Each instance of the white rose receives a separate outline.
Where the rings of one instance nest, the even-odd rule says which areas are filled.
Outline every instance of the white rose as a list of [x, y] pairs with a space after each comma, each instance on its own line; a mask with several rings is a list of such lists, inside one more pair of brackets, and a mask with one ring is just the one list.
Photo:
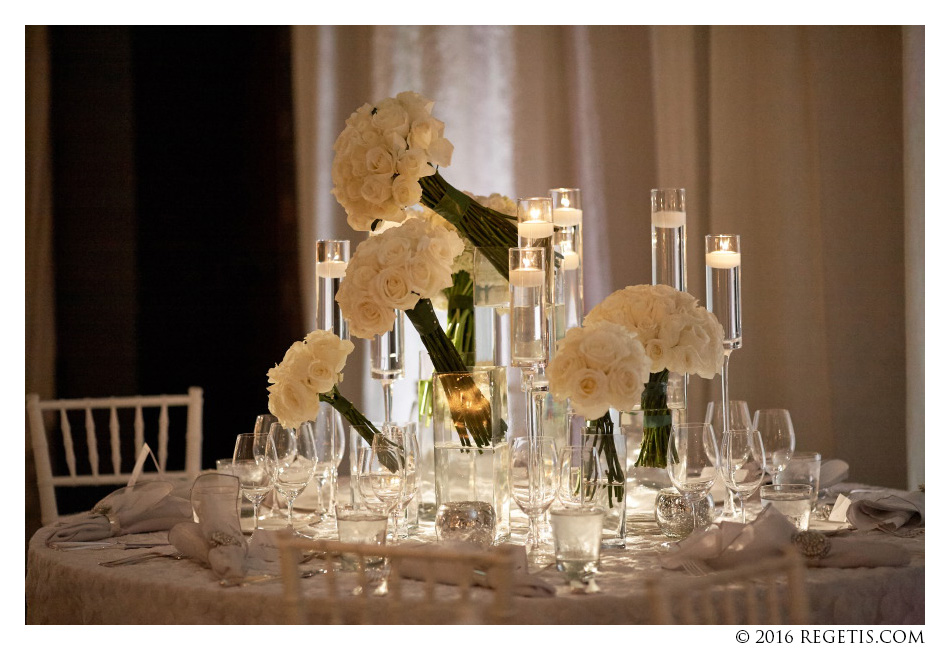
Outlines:
[[398, 100], [391, 98], [387, 98], [378, 103], [375, 113], [372, 116], [372, 122], [375, 127], [379, 129], [385, 134], [395, 133], [404, 138], [408, 135], [410, 126], [409, 116], [406, 110]]
[[440, 166], [450, 166], [451, 160], [454, 148], [450, 141], [445, 138], [436, 138], [427, 149], [427, 151], [430, 161], [434, 164]]
[[618, 356], [617, 346], [619, 341], [609, 328], [603, 327], [601, 328], [590, 328], [582, 338], [579, 344], [579, 351], [586, 359], [589, 367], [604, 369], [612, 365]]
[[407, 176], [413, 179], [417, 179], [434, 174], [436, 170], [428, 162], [428, 158], [425, 152], [422, 148], [410, 148], [398, 156], [396, 167], [396, 171], [401, 175]]
[[361, 188], [361, 195], [367, 201], [376, 205], [380, 205], [391, 198], [392, 190], [392, 182], [391, 175], [385, 174], [371, 174], [364, 178]]
[[286, 381], [268, 386], [269, 397], [268, 402], [269, 411], [277, 417], [283, 427], [288, 428], [296, 428], [302, 422], [314, 419], [319, 411], [319, 397], [302, 382], [298, 381]]
[[382, 146], [377, 146], [368, 150], [365, 155], [365, 167], [368, 172], [374, 174], [383, 174], [391, 176], [396, 172], [396, 161], [393, 152]]
[[395, 235], [391, 236], [381, 236], [373, 238], [377, 243], [374, 253], [376, 259], [381, 267], [393, 265], [401, 265], [407, 263], [411, 258], [411, 242], [409, 238]]
[[431, 118], [427, 118], [413, 122], [407, 138], [407, 143], [411, 149], [427, 150], [432, 142], [437, 136], [438, 121]]
[[341, 307], [344, 316], [350, 324], [352, 333], [361, 338], [371, 338], [389, 331], [395, 322], [395, 313], [392, 308], [381, 305], [369, 292], [363, 294], [354, 301], [350, 315]]
[[591, 420], [599, 418], [607, 412], [610, 407], [608, 393], [608, 380], [606, 375], [600, 370], [585, 368], [574, 372], [570, 378], [572, 398], [572, 406], [576, 412]]
[[396, 309], [410, 309], [415, 306], [419, 299], [419, 295], [413, 293], [408, 271], [404, 266], [388, 266], [381, 270], [375, 281], [376, 291], [382, 301]]
[[398, 175], [392, 183], [392, 196], [394, 201], [401, 207], [406, 207], [414, 205], [420, 202], [422, 197], [422, 188], [418, 181], [411, 177], [406, 175]]

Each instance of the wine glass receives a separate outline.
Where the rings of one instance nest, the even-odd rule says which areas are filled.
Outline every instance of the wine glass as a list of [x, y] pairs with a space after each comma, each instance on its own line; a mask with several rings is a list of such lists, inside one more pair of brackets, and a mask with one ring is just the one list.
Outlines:
[[734, 491], [739, 499], [742, 524], [746, 523], [745, 508], [745, 500], [755, 492], [761, 484], [765, 474], [765, 453], [760, 433], [752, 428], [724, 431], [721, 443], [718, 468], [719, 475], [728, 489]]
[[[317, 500], [317, 507], [316, 511], [323, 519], [332, 516], [334, 509], [337, 469], [342, 460], [344, 443], [343, 426], [339, 413], [330, 407], [324, 408], [322, 404], [316, 418], [311, 424], [316, 453], [316, 463], [314, 477], [316, 482]], [[330, 482], [329, 503], [324, 502], [325, 485]]]
[[[382, 434], [374, 436], [370, 454], [376, 457], [378, 473], [371, 479], [370, 483], [378, 498], [390, 506], [393, 518], [393, 539], [400, 537], [408, 537], [408, 531], [400, 529], [399, 515], [404, 511], [417, 493], [419, 449], [417, 436], [412, 428], [389, 424], [384, 426]], [[405, 519], [401, 523], [405, 529]]]
[[267, 457], [276, 490], [288, 500], [287, 524], [293, 529], [293, 511], [294, 501], [307, 486], [314, 475], [317, 459], [317, 455], [310, 422], [303, 422], [295, 429], [284, 428], [278, 423], [271, 426]]
[[717, 477], [716, 468], [719, 462], [719, 451], [711, 423], [686, 423], [672, 426], [667, 457], [667, 470], [674, 486], [692, 506], [694, 531], [698, 529], [696, 505], [707, 496]]
[[538, 533], [538, 523], [540, 518], [553, 502], [557, 493], [558, 473], [556, 469], [557, 455], [554, 438], [541, 436], [516, 438], [513, 442], [510, 453], [510, 466], [511, 494], [520, 508], [529, 518], [529, 530], [525, 545], [529, 559], [536, 561], [540, 559], [540, 541]]
[[795, 449], [795, 434], [790, 415], [787, 409], [760, 409], [755, 412], [752, 424], [752, 428], [760, 432], [765, 453], [765, 466], [767, 471], [773, 478], [787, 466]]
[[254, 531], [259, 530], [259, 506], [272, 488], [272, 476], [266, 463], [269, 435], [265, 433], [249, 433], [237, 435], [232, 461], [231, 473], [238, 477], [243, 495], [253, 504]]
[[605, 481], [598, 451], [593, 446], [569, 445], [561, 448], [559, 452], [559, 461], [558, 500], [566, 507], [578, 507], [596, 502], [598, 488], [602, 488]]
[[370, 446], [360, 446], [357, 451], [357, 458], [355, 470], [355, 474], [351, 479], [356, 481], [357, 492], [366, 507], [379, 513], [388, 512], [388, 505], [382, 501], [373, 489], [373, 476], [381, 471], [378, 457], [373, 454]]
[[[747, 402], [739, 400], [729, 400], [729, 411], [724, 418], [722, 401], [708, 402], [706, 411], [705, 422], [712, 424], [721, 450], [723, 445], [722, 435], [727, 428], [734, 430], [747, 429], [752, 428], [752, 420]], [[727, 486], [722, 515], [726, 517], [735, 516], [734, 496], [733, 491]], [[726, 420], [729, 423], [727, 427]]]

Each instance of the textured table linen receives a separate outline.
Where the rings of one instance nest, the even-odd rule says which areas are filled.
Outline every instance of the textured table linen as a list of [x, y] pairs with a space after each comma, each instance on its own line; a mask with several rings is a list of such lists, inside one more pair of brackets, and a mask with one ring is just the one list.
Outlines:
[[[44, 546], [50, 528], [43, 528], [30, 541], [26, 587], [28, 624], [265, 624], [286, 622], [280, 581], [229, 588], [221, 587], [211, 571], [190, 560], [157, 559], [141, 564], [115, 568], [99, 567], [98, 562], [129, 556], [142, 551], [112, 549], [72, 551], [57, 551]], [[602, 571], [597, 580], [602, 592], [588, 595], [570, 595], [552, 566], [538, 574], [559, 589], [555, 598], [516, 598], [510, 622], [516, 624], [648, 624], [650, 611], [645, 598], [646, 579], [658, 575], [668, 580], [691, 580], [684, 573], [660, 568], [658, 544], [665, 540], [654, 523], [630, 515], [627, 549], [603, 552]], [[898, 544], [911, 554], [911, 563], [904, 567], [854, 568], [810, 568], [806, 575], [813, 624], [924, 624], [924, 537], [900, 538], [880, 532], [847, 533]], [[326, 588], [324, 575], [303, 580], [305, 596], [318, 599]], [[164, 541], [167, 533], [152, 533], [119, 537], [116, 541]], [[476, 597], [488, 600], [489, 593], [479, 590]], [[517, 531], [523, 522], [514, 521]]]

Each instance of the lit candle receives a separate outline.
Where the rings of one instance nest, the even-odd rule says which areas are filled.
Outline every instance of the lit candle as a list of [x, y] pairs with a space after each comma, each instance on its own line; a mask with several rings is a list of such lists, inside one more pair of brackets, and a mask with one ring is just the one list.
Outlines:
[[706, 265], [711, 268], [724, 269], [736, 268], [741, 264], [741, 253], [727, 250], [718, 250], [706, 253]]
[[511, 286], [520, 287], [539, 287], [543, 285], [544, 279], [544, 274], [541, 269], [535, 268], [518, 268], [509, 271], [509, 282]]
[[332, 278], [339, 278], [344, 277], [347, 266], [347, 262], [339, 260], [328, 260], [330, 261], [318, 262], [316, 264], [316, 273], [317, 277]]
[[531, 220], [527, 221], [523, 221], [518, 224], [518, 236], [527, 239], [541, 239], [553, 236], [554, 230], [554, 225], [551, 221], [539, 220]]
[[656, 227], [671, 228], [676, 228], [685, 226], [686, 220], [686, 215], [685, 211], [673, 211], [663, 210], [652, 213], [652, 225]]
[[569, 251], [563, 253], [562, 265], [561, 268], [565, 271], [576, 270], [579, 266], [579, 257], [577, 253]]
[[581, 223], [582, 219], [582, 210], [576, 208], [566, 207], [559, 207], [553, 210], [553, 220], [554, 224], [560, 227], [564, 227], [575, 226]]

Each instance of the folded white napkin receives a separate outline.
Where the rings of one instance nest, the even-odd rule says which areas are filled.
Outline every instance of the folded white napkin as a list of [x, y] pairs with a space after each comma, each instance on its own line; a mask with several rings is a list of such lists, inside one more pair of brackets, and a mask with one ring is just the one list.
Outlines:
[[910, 529], [924, 526], [925, 504], [925, 496], [923, 492], [907, 492], [892, 490], [852, 493], [852, 503], [848, 510], [847, 517], [852, 526], [859, 530], [881, 529], [890, 532], [900, 529]]
[[65, 518], [56, 524], [47, 540], [48, 544], [69, 541], [94, 541], [120, 535], [168, 530], [177, 524], [193, 518], [189, 500], [173, 494], [175, 487], [170, 481], [151, 481], [120, 488], [103, 499], [89, 512]]
[[[515, 558], [513, 588], [515, 595], [526, 597], [553, 597], [557, 590], [538, 576], [526, 573], [527, 560], [524, 546], [502, 545], [495, 549], [510, 548], [515, 549]], [[469, 578], [461, 575], [455, 566], [445, 562], [441, 562], [428, 565], [422, 560], [406, 559], [400, 563], [399, 575], [405, 579], [424, 580], [430, 571], [434, 571], [434, 580], [442, 584], [455, 585]], [[476, 571], [471, 584], [487, 588], [495, 588], [497, 576], [491, 569], [483, 571]], [[471, 550], [477, 547], [471, 545], [457, 544], [458, 549]]]
[[[211, 567], [216, 576], [223, 578], [242, 578], [246, 572], [247, 544], [243, 537], [236, 504], [240, 488], [239, 478], [221, 474], [206, 474], [198, 477], [192, 488], [192, 504], [188, 507], [194, 511], [199, 523], [189, 521], [175, 525], [169, 532], [169, 541], [183, 554]], [[204, 493], [200, 498], [195, 496], [202, 492], [202, 488], [220, 488], [215, 494]]]
[[[679, 569], [688, 560], [695, 560], [717, 570], [730, 568], [780, 555], [783, 550], [792, 544], [792, 537], [797, 531], [788, 519], [771, 506], [767, 506], [751, 524], [743, 524], [725, 521], [694, 533], [676, 544], [676, 549], [660, 557], [660, 565], [668, 569]], [[806, 563], [810, 566], [825, 567], [848, 567], [901, 566], [909, 563], [910, 558], [906, 550], [893, 544], [866, 540], [830, 537], [830, 552], [823, 558], [809, 558]]]

